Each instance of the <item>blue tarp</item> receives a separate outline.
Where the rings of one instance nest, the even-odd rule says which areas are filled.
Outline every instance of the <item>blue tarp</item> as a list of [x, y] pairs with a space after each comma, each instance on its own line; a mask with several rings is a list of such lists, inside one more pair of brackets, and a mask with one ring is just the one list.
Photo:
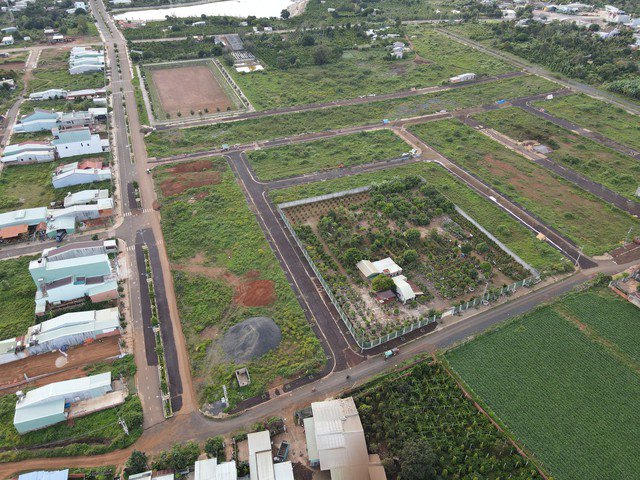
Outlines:
[[50, 471], [36, 471], [20, 475], [17, 480], [68, 480], [69, 470], [65, 469], [66, 470]]

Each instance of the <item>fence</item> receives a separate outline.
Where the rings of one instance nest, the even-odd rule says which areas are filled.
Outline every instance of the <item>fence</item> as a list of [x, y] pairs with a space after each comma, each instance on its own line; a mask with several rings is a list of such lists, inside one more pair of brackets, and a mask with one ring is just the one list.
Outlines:
[[[349, 318], [345, 313], [317, 267], [297, 235], [294, 228], [282, 210], [284, 208], [310, 203], [310, 198], [298, 201], [285, 203], [277, 205], [278, 213], [290, 232], [300, 250], [311, 267], [346, 327], [361, 350], [371, 349], [436, 322], [443, 317], [461, 313], [469, 309], [482, 305], [486, 305], [503, 295], [516, 292], [519, 287], [527, 287], [536, 282], [539, 277], [533, 276], [504, 287], [499, 290], [486, 293], [480, 297], [463, 303], [452, 308], [442, 314], [432, 316], [424, 319], [385, 335], [372, 340], [365, 340], [363, 332], [359, 334]], [[314, 197], [316, 202], [320, 199], [334, 198], [359, 191], [365, 191], [369, 188], [363, 188], [320, 197]]]

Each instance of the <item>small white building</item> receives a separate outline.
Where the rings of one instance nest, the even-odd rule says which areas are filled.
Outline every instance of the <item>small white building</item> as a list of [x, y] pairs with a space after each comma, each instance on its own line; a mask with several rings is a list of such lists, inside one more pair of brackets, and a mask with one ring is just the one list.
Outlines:
[[237, 480], [237, 470], [235, 461], [218, 463], [216, 458], [209, 459], [195, 461], [194, 475], [193, 480]]
[[49, 89], [44, 91], [31, 93], [29, 97], [30, 100], [37, 100], [35, 101], [41, 100], [62, 99], [67, 97], [67, 91], [62, 89]]
[[76, 128], [57, 132], [57, 136], [51, 143], [55, 149], [59, 158], [65, 158], [82, 155], [88, 155], [102, 153], [109, 150], [108, 139], [102, 140], [98, 134], [92, 134], [89, 128], [84, 127], [82, 128]]
[[273, 456], [269, 431], [263, 431], [248, 434], [247, 439], [248, 442], [249, 456], [250, 480], [294, 480], [292, 465], [290, 461], [274, 464], [273, 460]]
[[74, 193], [68, 193], [64, 200], [64, 207], [66, 208], [78, 205], [97, 204], [99, 200], [109, 198], [109, 191], [105, 189], [101, 190], [94, 189], [96, 190], [84, 190]]
[[7, 45], [13, 45], [14, 43], [14, 39], [12, 35], [10, 35], [2, 38], [2, 44]]
[[24, 142], [17, 144], [7, 145], [4, 150], [3, 155], [0, 159], [1, 162], [7, 165], [16, 164], [23, 164], [49, 162], [54, 160], [55, 156], [55, 149], [47, 142], [41, 142], [33, 141], [31, 142]]
[[365, 278], [370, 279], [375, 277], [380, 273], [370, 260], [362, 260], [355, 265], [361, 273]]
[[63, 188], [76, 185], [105, 181], [111, 179], [111, 170], [108, 165], [103, 165], [102, 160], [85, 160], [59, 166], [52, 176], [52, 183], [55, 188]]
[[459, 83], [473, 80], [477, 77], [475, 73], [465, 73], [452, 77], [449, 79], [450, 83]]
[[406, 277], [402, 275], [397, 275], [399, 276], [393, 277], [393, 280], [395, 285], [396, 295], [400, 301], [404, 304], [415, 299], [416, 296], [410, 284], [406, 281]]
[[394, 277], [402, 273], [402, 268], [395, 263], [390, 257], [388, 257], [378, 261], [372, 262], [372, 264], [379, 274], [383, 274], [390, 277]]
[[33, 113], [22, 116], [15, 125], [13, 129], [15, 133], [21, 133], [43, 131], [50, 130], [56, 127], [59, 114], [51, 110], [46, 110], [35, 108]]

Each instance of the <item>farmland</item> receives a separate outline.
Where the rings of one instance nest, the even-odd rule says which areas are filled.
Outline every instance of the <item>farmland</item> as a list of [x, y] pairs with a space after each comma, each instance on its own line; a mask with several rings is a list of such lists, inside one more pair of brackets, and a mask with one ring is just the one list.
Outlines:
[[337, 168], [341, 165], [348, 166], [396, 158], [409, 150], [408, 145], [391, 131], [387, 130], [364, 132], [323, 140], [249, 152], [248, 157], [254, 171], [261, 180], [270, 180], [323, 170]]
[[283, 190], [272, 191], [271, 196], [275, 203], [279, 203], [307, 198], [369, 185], [387, 180], [395, 176], [414, 175], [421, 175], [438, 188], [440, 192], [470, 215], [491, 233], [527, 262], [543, 273], [549, 273], [571, 269], [571, 265], [566, 261], [562, 255], [545, 242], [538, 241], [532, 233], [502, 210], [453, 178], [440, 166], [433, 164], [415, 164], [371, 173], [355, 175], [338, 179], [304, 185]]
[[[129, 396], [123, 405], [73, 420], [73, 424], [61, 423], [39, 430], [19, 435], [13, 425], [13, 419], [16, 397], [12, 395], [0, 397], [0, 417], [1, 421], [0, 436], [0, 463], [40, 457], [95, 455], [118, 449], [125, 448], [135, 442], [142, 433], [143, 416], [141, 403], [137, 396]], [[126, 435], [118, 422], [119, 417], [125, 420], [129, 429], [129, 435]], [[54, 445], [59, 442], [59, 446]]]
[[[262, 393], [275, 381], [283, 382], [302, 373], [316, 371], [324, 365], [324, 354], [308, 323], [296, 298], [229, 168], [221, 159], [160, 167], [154, 176], [161, 200], [162, 226], [173, 271], [180, 314], [190, 354], [191, 366], [201, 402], [217, 401], [222, 394], [221, 384], [227, 385], [231, 407], [246, 398]], [[221, 338], [228, 328], [247, 318], [257, 316], [272, 317], [281, 330], [282, 340], [279, 347], [256, 359], [242, 364], [250, 370], [252, 385], [240, 389], [235, 381], [234, 372], [239, 366], [221, 350]]]
[[553, 151], [547, 156], [554, 161], [608, 187], [627, 198], [634, 199], [640, 175], [640, 163], [634, 159], [603, 146], [593, 141], [580, 136], [517, 108], [506, 108], [473, 116], [485, 126], [492, 128], [520, 142], [533, 140], [550, 147]]
[[28, 271], [28, 263], [36, 257], [23, 257], [15, 259], [4, 260], [0, 262], [0, 340], [9, 338], [24, 334], [29, 326], [33, 325], [35, 320], [34, 315], [36, 287]]
[[370, 451], [380, 454], [389, 478], [396, 478], [399, 468], [394, 458], [400, 458], [401, 465], [405, 448], [416, 442], [433, 450], [434, 458], [433, 465], [424, 465], [426, 478], [502, 478], [525, 479], [537, 477], [534, 466], [518, 454], [506, 435], [500, 432], [474, 405], [463, 393], [454, 380], [441, 364], [429, 364], [425, 361], [398, 373], [389, 374], [368, 383], [356, 390], [353, 394], [365, 432]]
[[544, 108], [550, 113], [556, 116], [573, 122], [633, 148], [640, 149], [640, 123], [637, 116], [628, 113], [622, 109], [604, 102], [599, 101], [585, 95], [572, 95], [563, 97], [557, 97], [550, 101], [536, 102], [536, 106]]
[[446, 120], [411, 127], [413, 132], [453, 161], [491, 184], [515, 201], [584, 248], [586, 255], [601, 254], [617, 246], [626, 236], [630, 226], [640, 224], [636, 219], [602, 202], [591, 195], [487, 137], [456, 120]]
[[146, 138], [149, 156], [160, 157], [203, 150], [224, 144], [248, 143], [254, 141], [289, 136], [306, 132], [313, 132], [356, 125], [379, 123], [385, 118], [392, 120], [434, 113], [444, 109], [450, 111], [477, 105], [493, 103], [502, 98], [516, 97], [553, 91], [556, 85], [539, 77], [531, 76], [523, 76], [514, 78], [496, 81], [480, 85], [474, 85], [401, 99], [388, 100], [352, 106], [336, 107], [313, 111], [273, 116], [230, 123], [212, 125], [169, 131], [155, 131]]
[[[289, 208], [285, 211], [300, 238], [331, 288], [342, 308], [365, 339], [373, 339], [391, 332], [406, 324], [412, 323], [476, 296], [476, 290], [486, 285], [488, 291], [528, 277], [529, 273], [455, 210], [453, 205], [431, 185], [423, 184], [418, 176], [406, 176], [375, 185], [367, 192]], [[402, 303], [394, 301], [381, 306], [375, 296], [377, 292], [396, 289], [391, 281], [387, 287], [377, 287], [377, 282], [382, 277], [364, 280], [355, 265], [362, 259], [376, 261], [388, 257], [396, 261], [415, 295], [415, 299]]]
[[[390, 41], [375, 40], [372, 44], [362, 29], [352, 33], [351, 29], [337, 29], [334, 33], [310, 40], [304, 34], [298, 39], [284, 41], [276, 35], [253, 37], [255, 44], [247, 43], [247, 49], [255, 53], [257, 58], [270, 66], [265, 71], [241, 74], [230, 68], [230, 73], [248, 98], [257, 109], [263, 109], [357, 97], [363, 94], [380, 94], [439, 84], [450, 77], [470, 70], [480, 75], [494, 75], [513, 70], [508, 65], [460, 44], [455, 43], [425, 27], [411, 29], [408, 33], [415, 37], [416, 52], [407, 53], [401, 60], [390, 60], [389, 49]], [[319, 51], [326, 52], [320, 59]]]
[[[631, 327], [631, 337], [638, 338], [637, 322], [631, 320], [632, 309], [626, 310], [605, 292], [589, 292], [570, 295], [556, 303], [536, 310], [447, 353], [446, 357], [458, 374], [496, 417], [539, 459], [555, 479], [598, 479], [606, 470], [608, 478], [636, 478], [640, 473], [640, 459], [634, 454], [640, 422], [631, 399], [640, 396], [640, 379], [636, 363], [634, 368], [620, 361], [615, 345], [600, 342], [596, 335], [601, 332], [610, 339], [621, 340], [620, 334], [613, 336], [614, 324]], [[625, 315], [623, 321], [614, 320], [606, 309], [611, 306]], [[581, 327], [579, 321], [595, 326], [596, 336]]]
[[32, 78], [29, 82], [28, 93], [45, 90], [52, 88], [58, 88], [70, 90], [76, 90], [90, 88], [102, 88], [105, 84], [104, 72], [100, 72], [74, 75], [69, 74], [68, 69], [69, 50], [66, 48], [56, 48], [43, 50], [38, 62], [38, 66], [33, 72]]
[[237, 109], [240, 105], [239, 99], [230, 91], [230, 87], [222, 75], [211, 61], [196, 61], [182, 63], [146, 65], [143, 70], [143, 74], [151, 99], [153, 112], [158, 119], [187, 116], [201, 115], [211, 112], [223, 112]]

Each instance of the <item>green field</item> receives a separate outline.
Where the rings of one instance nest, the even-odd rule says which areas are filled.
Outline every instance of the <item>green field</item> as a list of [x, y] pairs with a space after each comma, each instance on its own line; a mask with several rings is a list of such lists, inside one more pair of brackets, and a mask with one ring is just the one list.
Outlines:
[[[391, 61], [387, 45], [380, 42], [370, 44], [367, 39], [357, 39], [357, 43], [350, 46], [339, 43], [339, 36], [347, 33], [335, 33], [335, 40], [327, 44], [328, 49], [341, 49], [340, 59], [323, 64], [306, 64], [298, 68], [283, 69], [271, 66], [260, 72], [238, 73], [232, 68], [227, 69], [256, 109], [264, 109], [358, 97], [362, 95], [388, 93], [418, 87], [438, 85], [452, 76], [469, 71], [482, 75], [493, 75], [513, 71], [512, 66], [450, 40], [426, 27], [415, 27], [408, 30], [417, 51], [407, 53], [403, 59]], [[273, 46], [258, 50], [258, 59], [267, 52], [275, 54], [281, 49], [282, 42], [276, 41]], [[296, 49], [296, 56], [305, 56]], [[416, 53], [424, 58], [416, 58]]]
[[[421, 463], [425, 477], [410, 476], [410, 478], [433, 478], [496, 479], [500, 478], [525, 479], [538, 478], [534, 467], [519, 455], [504, 433], [500, 432], [474, 405], [465, 395], [441, 364], [430, 365], [426, 361], [401, 372], [388, 374], [365, 384], [354, 392], [348, 392], [353, 396], [361, 418], [370, 452], [380, 454], [389, 478], [394, 478], [404, 465], [406, 447], [416, 442], [427, 444], [435, 454], [431, 465]], [[399, 468], [393, 458], [399, 459]]]
[[383, 119], [395, 120], [429, 114], [444, 110], [452, 111], [477, 105], [490, 104], [497, 100], [553, 91], [558, 87], [554, 84], [537, 76], [521, 76], [519, 77], [406, 98], [373, 102], [361, 105], [328, 108], [319, 110], [227, 123], [167, 131], [155, 131], [145, 138], [149, 155], [158, 158], [176, 154], [200, 151], [224, 144], [248, 143], [255, 141], [357, 125], [381, 123]]
[[640, 227], [638, 220], [609, 205], [516, 153], [456, 120], [447, 120], [417, 125], [410, 130], [460, 166], [483, 179], [537, 216], [548, 225], [557, 229], [583, 248], [587, 255], [601, 254], [619, 245], [625, 238], [631, 226]]
[[[559, 480], [620, 479], [637, 478], [640, 474], [640, 458], [636, 453], [640, 418], [631, 399], [640, 397], [640, 379], [637, 362], [634, 369], [621, 362], [613, 347], [606, 346], [573, 323], [573, 318], [563, 316], [562, 311], [567, 308], [582, 321], [587, 322], [595, 308], [598, 312], [598, 326], [612, 320], [605, 310], [613, 300], [600, 298], [600, 294], [573, 294], [553, 305], [540, 308], [468, 343], [448, 352], [445, 356], [459, 375], [495, 416], [538, 458], [553, 477]], [[618, 312], [625, 312], [625, 321], [616, 323], [630, 328], [628, 335], [638, 339], [638, 324], [632, 325], [631, 310], [615, 307]], [[602, 329], [611, 331], [612, 326]], [[580, 314], [575, 306], [580, 305]]]
[[105, 86], [105, 76], [103, 72], [72, 75], [68, 72], [69, 65], [68, 63], [69, 55], [68, 51], [57, 49], [52, 49], [43, 51], [38, 62], [38, 66], [33, 72], [28, 88], [28, 93], [46, 90], [52, 88], [60, 88], [70, 90], [77, 90], [91, 88], [101, 88]]
[[[274, 382], [282, 382], [306, 372], [315, 372], [324, 365], [324, 355], [319, 343], [308, 324], [302, 310], [275, 257], [230, 170], [223, 160], [197, 162], [208, 170], [177, 174], [169, 166], [162, 166], [154, 175], [160, 193], [167, 188], [166, 181], [200, 179], [209, 174], [211, 184], [185, 190], [168, 197], [161, 196], [162, 226], [173, 271], [180, 314], [190, 354], [192, 372], [196, 382], [200, 399], [204, 402], [217, 401], [222, 393], [222, 384], [227, 384], [231, 406], [243, 399], [262, 393]], [[229, 327], [251, 316], [267, 316], [273, 318], [282, 331], [282, 341], [278, 348], [255, 360], [246, 363], [251, 375], [251, 385], [240, 390], [234, 376], [234, 370], [240, 367], [223, 353], [219, 344], [220, 338]], [[275, 301], [259, 306], [247, 306], [236, 301], [233, 288], [257, 280], [273, 282]], [[180, 164], [182, 168], [188, 168], [189, 164]]]
[[0, 213], [17, 209], [49, 206], [49, 202], [62, 201], [68, 192], [75, 192], [94, 188], [111, 189], [111, 181], [106, 181], [93, 184], [76, 185], [55, 190], [51, 182], [51, 175], [57, 166], [73, 162], [75, 158], [67, 158], [63, 160], [38, 164], [7, 166], [0, 175]]
[[622, 109], [581, 94], [561, 97], [557, 97], [550, 101], [535, 102], [536, 106], [543, 108], [553, 115], [570, 121], [606, 136], [616, 141], [633, 148], [640, 149], [640, 120], [638, 116], [629, 113]]
[[337, 168], [341, 165], [349, 166], [391, 159], [399, 157], [410, 149], [407, 144], [390, 130], [365, 132], [305, 143], [289, 145], [282, 147], [252, 151], [248, 153], [248, 158], [256, 175], [262, 180], [271, 180], [324, 170]]
[[640, 176], [640, 162], [630, 157], [603, 146], [589, 139], [582, 137], [534, 115], [517, 108], [506, 108], [473, 116], [485, 126], [495, 129], [518, 141], [535, 140], [549, 147], [554, 151], [547, 156], [552, 160], [593, 180], [630, 199], [637, 199], [635, 194]]
[[35, 321], [34, 309], [36, 288], [28, 270], [29, 262], [37, 257], [30, 256], [0, 261], [0, 339], [6, 339], [25, 334], [28, 327], [32, 326]]
[[369, 185], [386, 180], [395, 176], [420, 175], [430, 183], [436, 185], [441, 193], [471, 216], [524, 260], [543, 273], [571, 270], [571, 266], [558, 251], [545, 242], [538, 241], [532, 232], [516, 221], [504, 211], [465, 186], [451, 176], [441, 167], [435, 164], [421, 163], [375, 172], [357, 175], [294, 187], [284, 190], [271, 190], [271, 196], [276, 204]]

